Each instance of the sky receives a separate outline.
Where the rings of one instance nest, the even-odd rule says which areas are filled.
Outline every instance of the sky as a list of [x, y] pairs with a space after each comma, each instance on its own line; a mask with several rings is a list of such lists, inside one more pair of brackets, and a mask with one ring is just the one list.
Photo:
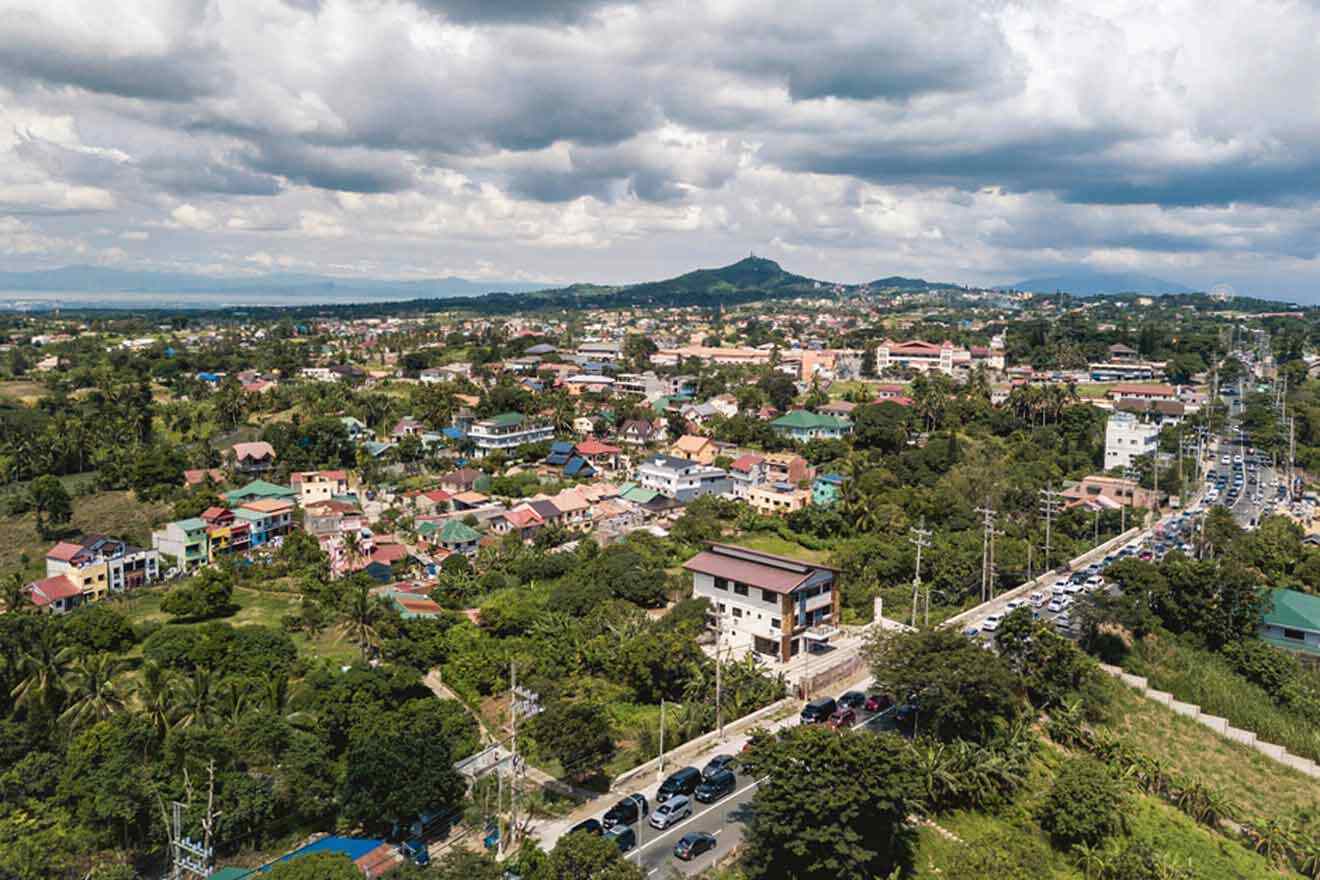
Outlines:
[[399, 278], [457, 275], [476, 279], [625, 282], [660, 278], [757, 254], [804, 275], [851, 283], [897, 274], [974, 284], [1003, 283], [1073, 267], [1150, 274], [1204, 289], [1222, 282], [1245, 294], [1320, 301], [1320, 107], [1313, 84], [1320, 60], [1320, 1], [1102, 0], [1009, 3], [974, 0], [812, 0], [808, 3], [557, 0], [6, 0], [0, 8], [0, 268], [14, 270], [78, 264], [233, 275], [284, 271]]

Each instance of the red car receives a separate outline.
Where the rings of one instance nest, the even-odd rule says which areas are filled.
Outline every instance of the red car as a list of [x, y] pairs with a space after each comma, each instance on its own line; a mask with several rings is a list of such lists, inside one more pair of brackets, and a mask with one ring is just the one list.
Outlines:
[[831, 728], [836, 730], [850, 728], [856, 723], [856, 713], [853, 709], [847, 708], [839, 708], [830, 717], [828, 722]]
[[893, 698], [887, 694], [873, 694], [867, 697], [864, 707], [867, 712], [875, 713], [883, 711], [891, 707], [894, 703]]

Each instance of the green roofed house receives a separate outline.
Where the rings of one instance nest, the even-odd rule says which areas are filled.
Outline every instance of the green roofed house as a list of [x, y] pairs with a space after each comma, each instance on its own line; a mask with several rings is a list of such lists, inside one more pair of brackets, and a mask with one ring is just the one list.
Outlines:
[[554, 436], [554, 429], [552, 425], [527, 420], [523, 415], [515, 412], [509, 412], [473, 423], [468, 432], [468, 438], [475, 444], [475, 455], [479, 458], [498, 450], [511, 451], [522, 445], [552, 440]]
[[261, 479], [257, 479], [238, 489], [222, 493], [228, 505], [232, 506], [263, 499], [284, 499], [293, 500], [297, 498], [298, 492], [290, 487], [274, 484]]
[[437, 534], [434, 540], [447, 550], [471, 557], [476, 555], [480, 536], [478, 532], [458, 519], [449, 519], [443, 526]]
[[777, 433], [793, 440], [803, 442], [815, 439], [831, 439], [840, 438], [851, 433], [852, 425], [848, 419], [822, 414], [814, 413], [804, 410], [795, 410], [771, 422], [772, 429]]
[[1320, 597], [1315, 596], [1288, 589], [1274, 589], [1268, 594], [1262, 620], [1259, 636], [1263, 641], [1278, 647], [1314, 655], [1320, 655]]

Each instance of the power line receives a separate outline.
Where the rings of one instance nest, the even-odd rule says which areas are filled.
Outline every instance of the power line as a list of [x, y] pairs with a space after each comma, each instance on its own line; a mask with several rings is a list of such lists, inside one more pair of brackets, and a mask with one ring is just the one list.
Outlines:
[[916, 628], [921, 581], [920, 574], [922, 550], [931, 546], [930, 539], [932, 532], [924, 527], [924, 516], [919, 526], [910, 529], [909, 541], [916, 547], [916, 559], [914, 572], [912, 606], [912, 626]]
[[981, 601], [985, 602], [993, 598], [993, 545], [995, 530], [995, 521], [996, 511], [991, 508], [988, 499], [985, 506], [976, 508], [975, 512], [980, 513], [983, 518], [983, 546], [981, 584]]
[[1053, 518], [1058, 512], [1062, 492], [1046, 487], [1038, 491], [1041, 498], [1041, 511], [1045, 518], [1045, 527], [1046, 527], [1043, 570], [1048, 571], [1051, 567], [1052, 533]]

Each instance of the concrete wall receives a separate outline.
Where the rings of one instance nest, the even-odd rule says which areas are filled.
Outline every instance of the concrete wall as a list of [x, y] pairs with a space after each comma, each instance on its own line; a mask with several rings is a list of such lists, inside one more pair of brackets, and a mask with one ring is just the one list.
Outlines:
[[1146, 678], [1123, 672], [1120, 668], [1100, 663], [1101, 669], [1139, 692], [1145, 697], [1168, 707], [1178, 714], [1190, 718], [1207, 727], [1224, 738], [1252, 749], [1275, 761], [1313, 778], [1320, 779], [1320, 767], [1313, 761], [1290, 753], [1282, 746], [1261, 741], [1254, 732], [1232, 727], [1225, 718], [1204, 714], [1199, 706], [1173, 699], [1171, 694], [1151, 689]]

